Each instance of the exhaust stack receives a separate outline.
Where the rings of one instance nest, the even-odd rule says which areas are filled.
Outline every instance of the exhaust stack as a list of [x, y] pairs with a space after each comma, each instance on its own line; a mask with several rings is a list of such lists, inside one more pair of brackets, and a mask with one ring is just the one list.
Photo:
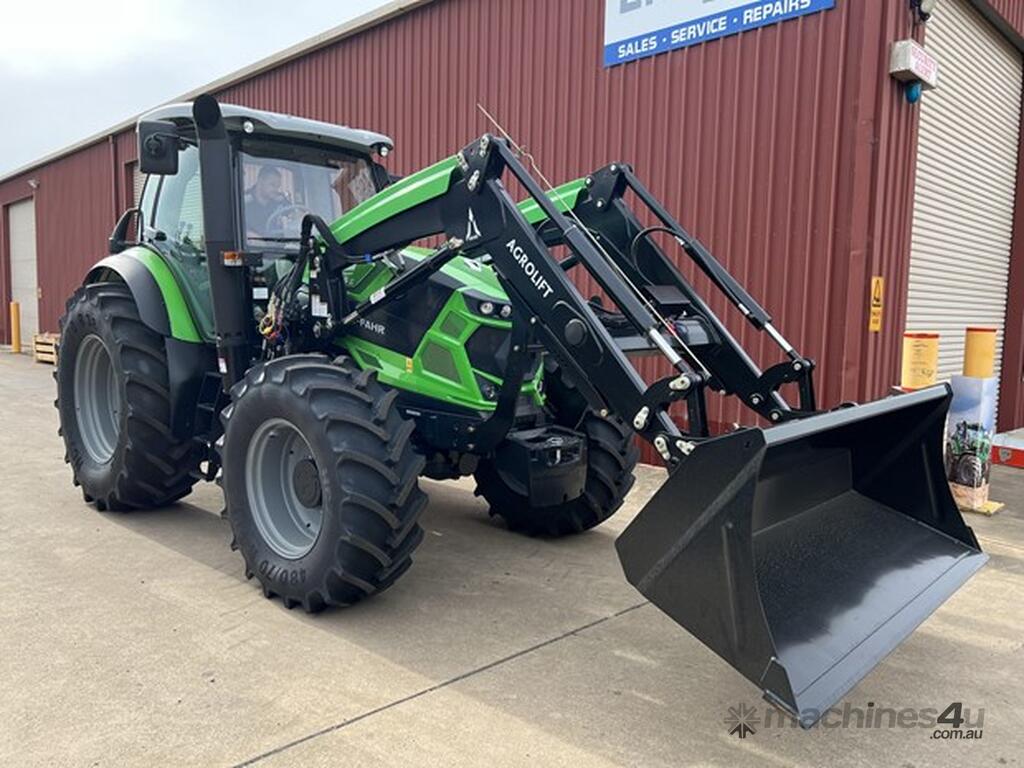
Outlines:
[[250, 350], [253, 323], [245, 269], [226, 264], [224, 253], [239, 251], [234, 195], [235, 178], [231, 163], [231, 148], [219, 105], [214, 97], [204, 93], [192, 103], [200, 158], [204, 231], [204, 245], [210, 278], [210, 287], [219, 356], [223, 362], [222, 378], [225, 391], [241, 378], [251, 363]]

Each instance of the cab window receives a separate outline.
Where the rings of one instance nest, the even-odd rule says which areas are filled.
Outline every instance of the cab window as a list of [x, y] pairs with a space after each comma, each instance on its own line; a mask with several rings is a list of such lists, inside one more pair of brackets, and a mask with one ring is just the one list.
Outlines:
[[165, 244], [173, 256], [181, 258], [202, 258], [204, 246], [198, 148], [189, 145], [180, 153], [178, 174], [164, 177], [159, 194], [153, 227], [166, 237]]
[[174, 273], [185, 294], [196, 322], [209, 337], [212, 333], [212, 309], [209, 278], [206, 262], [198, 147], [187, 146], [180, 152], [178, 173], [172, 176], [152, 177], [147, 181], [143, 204], [145, 210], [145, 198], [151, 188], [156, 189], [156, 182], [161, 179], [156, 197], [152, 221], [147, 217], [147, 243], [165, 256], [165, 261]]
[[243, 228], [247, 242], [261, 248], [298, 242], [302, 218], [308, 213], [316, 214], [330, 224], [346, 212], [373, 195], [376, 190], [369, 158], [357, 155], [265, 140], [250, 140], [243, 143], [241, 155], [243, 196]]

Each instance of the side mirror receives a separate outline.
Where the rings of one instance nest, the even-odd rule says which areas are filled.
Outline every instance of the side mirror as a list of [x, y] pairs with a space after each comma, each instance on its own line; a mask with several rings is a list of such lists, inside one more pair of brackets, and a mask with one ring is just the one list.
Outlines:
[[137, 125], [139, 169], [143, 174], [174, 175], [178, 170], [179, 138], [176, 125], [170, 121], [142, 121]]
[[124, 212], [113, 229], [108, 240], [108, 252], [113, 255], [121, 252], [131, 245], [137, 245], [138, 239], [130, 241], [128, 234], [134, 219], [136, 224], [135, 233], [140, 232], [143, 225], [141, 209], [132, 207]]

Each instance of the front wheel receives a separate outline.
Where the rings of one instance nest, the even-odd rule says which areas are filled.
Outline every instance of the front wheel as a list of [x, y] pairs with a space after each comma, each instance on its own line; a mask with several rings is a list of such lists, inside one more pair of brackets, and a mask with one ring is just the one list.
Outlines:
[[411, 555], [424, 536], [417, 521], [428, 500], [417, 484], [425, 460], [411, 446], [413, 423], [404, 419], [395, 406], [397, 392], [383, 388], [371, 372], [360, 371], [344, 358], [334, 363], [321, 355], [294, 355], [255, 365], [232, 390], [232, 402], [223, 412], [224, 435], [220, 444], [227, 515], [234, 535], [234, 545], [244, 556], [247, 577], [256, 577], [268, 598], [279, 594], [288, 608], [301, 604], [308, 612], [354, 603], [389, 587], [411, 565]]
[[575, 499], [559, 504], [541, 507], [530, 507], [529, 498], [510, 486], [502, 477], [492, 461], [482, 461], [476, 473], [477, 491], [489, 503], [491, 514], [502, 517], [510, 529], [531, 535], [560, 536], [585, 531], [602, 523], [618, 510], [635, 481], [633, 472], [640, 454], [634, 442], [634, 434], [618, 419], [608, 419], [588, 410], [578, 428], [587, 438], [587, 466], [583, 493]]

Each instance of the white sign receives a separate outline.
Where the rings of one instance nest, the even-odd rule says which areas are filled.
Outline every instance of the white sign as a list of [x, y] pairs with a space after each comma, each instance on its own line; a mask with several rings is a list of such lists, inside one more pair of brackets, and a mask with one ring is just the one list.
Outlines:
[[924, 89], [931, 89], [937, 87], [939, 79], [939, 61], [914, 40], [904, 40], [893, 43], [890, 66], [890, 75], [903, 82], [921, 82]]
[[609, 66], [665, 52], [835, 7], [836, 0], [715, 0], [605, 0], [604, 65]]

